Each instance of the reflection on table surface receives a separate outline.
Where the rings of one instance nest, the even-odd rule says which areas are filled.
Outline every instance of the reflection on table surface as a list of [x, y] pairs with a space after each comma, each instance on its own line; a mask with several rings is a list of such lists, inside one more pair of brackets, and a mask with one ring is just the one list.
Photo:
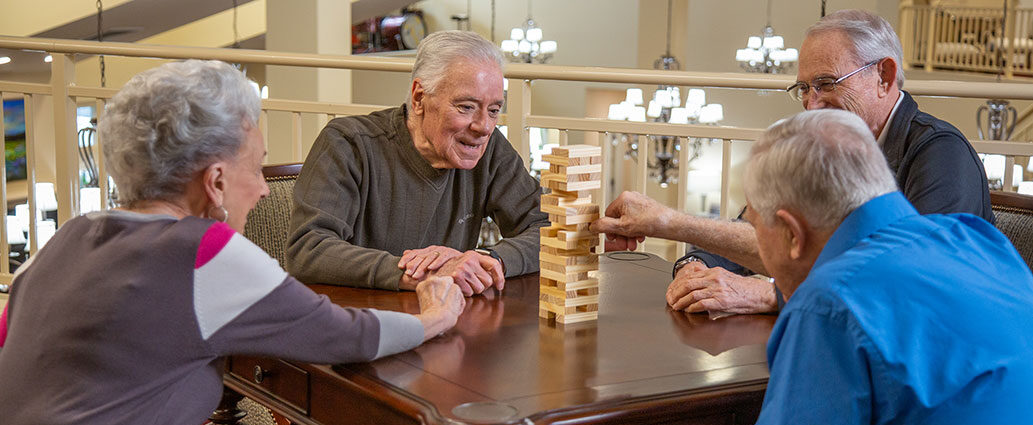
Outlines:
[[[741, 315], [710, 321], [707, 315], [671, 311], [663, 297], [670, 280], [670, 263], [654, 256], [623, 255], [620, 260], [604, 256], [600, 262], [600, 320], [564, 326], [538, 318], [538, 276], [534, 274], [508, 279], [504, 293], [493, 291], [470, 298], [455, 328], [414, 350], [370, 363], [335, 366], [335, 371], [347, 375], [357, 373], [374, 377], [393, 389], [432, 404], [444, 418], [464, 419], [466, 412], [456, 407], [471, 402], [485, 402], [492, 406], [510, 406], [501, 411], [513, 416], [493, 419], [510, 420], [538, 415], [542, 412], [575, 406], [728, 386], [766, 382], [765, 345], [776, 316], [767, 315]], [[418, 313], [418, 304], [415, 293], [357, 289], [314, 284], [312, 288], [342, 305]]]

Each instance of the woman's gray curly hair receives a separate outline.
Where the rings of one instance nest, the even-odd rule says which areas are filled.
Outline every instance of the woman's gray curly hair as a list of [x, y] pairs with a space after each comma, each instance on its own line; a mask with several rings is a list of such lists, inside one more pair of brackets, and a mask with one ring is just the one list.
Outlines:
[[215, 162], [233, 157], [239, 151], [248, 129], [256, 125], [261, 107], [258, 94], [241, 72], [228, 64], [218, 61], [189, 60], [165, 64], [136, 75], [111, 99], [99, 122], [98, 128], [107, 167], [118, 188], [118, 203], [124, 206], [131, 206], [139, 202], [157, 200], [170, 201], [184, 194], [187, 183], [199, 172]]

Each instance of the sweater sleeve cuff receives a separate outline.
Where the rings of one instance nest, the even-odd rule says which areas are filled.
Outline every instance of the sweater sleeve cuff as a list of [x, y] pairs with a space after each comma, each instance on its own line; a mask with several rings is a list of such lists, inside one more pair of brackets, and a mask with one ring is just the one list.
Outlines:
[[[523, 260], [524, 258], [518, 248], [510, 244], [500, 243], [492, 247], [499, 256], [503, 264], [505, 272], [505, 277], [510, 277], [520, 275], [531, 271], [526, 269]], [[538, 255], [536, 250], [535, 255]]]
[[396, 266], [401, 257], [386, 255], [384, 257], [374, 270], [373, 280], [369, 286], [373, 288], [399, 291], [400, 280], [404, 271]]
[[375, 359], [399, 353], [416, 347], [423, 342], [424, 328], [419, 319], [410, 314], [369, 309], [379, 321], [380, 331], [378, 347]]

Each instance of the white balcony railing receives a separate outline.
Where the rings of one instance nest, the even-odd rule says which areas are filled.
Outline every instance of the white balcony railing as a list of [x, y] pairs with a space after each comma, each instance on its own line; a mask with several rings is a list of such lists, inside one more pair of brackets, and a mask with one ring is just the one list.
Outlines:
[[[46, 51], [53, 55], [51, 80], [49, 84], [32, 84], [0, 80], [0, 97], [24, 97], [26, 105], [27, 171], [26, 197], [30, 211], [36, 211], [37, 142], [43, 133], [36, 123], [53, 122], [55, 181], [58, 226], [79, 213], [80, 167], [76, 134], [76, 106], [95, 105], [98, 111], [118, 89], [75, 85], [75, 67], [71, 56], [76, 53], [173, 59], [214, 59], [228, 62], [410, 73], [412, 61], [408, 59], [321, 55], [250, 50], [199, 48], [25, 38], [0, 36], [0, 48]], [[792, 78], [756, 74], [684, 72], [628, 69], [511, 64], [504, 71], [509, 85], [507, 112], [499, 122], [509, 127], [509, 139], [526, 160], [530, 155], [530, 128], [558, 129], [560, 144], [565, 143], [569, 132], [580, 132], [596, 136], [619, 133], [638, 139], [639, 158], [646, 158], [651, 151], [649, 136], [669, 136], [720, 140], [721, 150], [720, 195], [721, 217], [730, 217], [736, 213], [729, 205], [733, 145], [752, 142], [762, 133], [762, 129], [655, 123], [638, 123], [583, 117], [570, 117], [536, 114], [531, 109], [531, 82], [535, 80], [731, 88], [780, 91], [790, 84]], [[282, 111], [291, 114], [289, 140], [267, 140], [267, 144], [289, 146], [290, 161], [301, 161], [306, 153], [300, 130], [303, 115], [315, 115], [321, 123], [340, 115], [363, 114], [389, 106], [326, 103], [273, 99], [263, 100], [259, 127], [268, 136], [269, 111]], [[912, 95], [1033, 100], [1033, 84], [934, 81], [907, 81]], [[1033, 143], [980, 141], [972, 143], [978, 152], [1007, 155], [1005, 188], [1011, 191], [1011, 171], [1015, 156], [1026, 157], [1033, 155]], [[630, 185], [645, 193], [649, 181], [646, 161], [640, 159]], [[54, 106], [47, 121], [34, 116], [34, 104], [50, 96]], [[102, 197], [108, 193], [107, 180], [101, 155], [97, 155]], [[31, 219], [28, 238], [34, 255], [38, 234], [36, 220]], [[687, 190], [678, 190], [678, 195], [672, 206], [685, 211]], [[0, 173], [0, 204], [9, 202], [8, 186]], [[8, 261], [0, 261], [0, 282], [10, 280]], [[609, 201], [613, 196], [605, 184], [596, 197], [602, 204]], [[604, 175], [615, 171], [609, 166], [612, 149], [604, 148]], [[0, 216], [0, 241], [6, 240], [6, 213]], [[679, 168], [679, 182], [688, 182], [688, 166]], [[680, 164], [688, 164], [689, 148], [680, 151]], [[9, 245], [0, 242], [0, 256], [9, 256]], [[92, 148], [98, 153], [104, 140], [96, 140]], [[585, 139], [606, 140], [605, 136]], [[270, 162], [285, 162], [281, 157]]]

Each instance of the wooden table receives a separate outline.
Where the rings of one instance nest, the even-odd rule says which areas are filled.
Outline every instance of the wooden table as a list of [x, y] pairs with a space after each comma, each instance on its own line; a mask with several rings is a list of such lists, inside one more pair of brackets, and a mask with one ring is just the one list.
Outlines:
[[[638, 253], [615, 253], [601, 259], [599, 275], [601, 291], [599, 321], [562, 326], [538, 318], [538, 280], [536, 274], [509, 279], [504, 292], [472, 297], [456, 328], [411, 351], [369, 363], [329, 366], [289, 363], [281, 360], [233, 357], [225, 381], [230, 388], [256, 400], [296, 423], [316, 424], [369, 423], [645, 423], [752, 424], [758, 415], [768, 376], [764, 347], [776, 317], [768, 315], [734, 316], [713, 321], [705, 314], [689, 314], [672, 311], [665, 305], [664, 294], [670, 279], [671, 264], [657, 257]], [[316, 285], [312, 288], [343, 305], [418, 313], [416, 294]]]

